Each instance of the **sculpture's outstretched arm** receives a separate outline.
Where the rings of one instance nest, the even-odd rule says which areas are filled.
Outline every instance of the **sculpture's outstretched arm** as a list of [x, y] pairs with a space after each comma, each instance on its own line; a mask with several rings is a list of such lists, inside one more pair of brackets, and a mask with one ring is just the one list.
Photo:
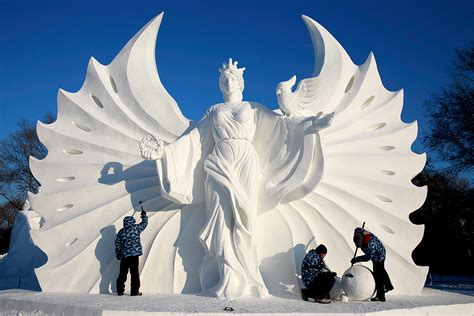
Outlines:
[[[141, 156], [145, 159], [148, 160], [158, 160], [162, 158], [163, 154], [163, 140], [159, 137], [157, 138], [149, 134], [143, 138], [140, 142], [139, 147]], [[153, 143], [157, 144], [155, 145], [157, 146], [153, 146]]]
[[324, 115], [323, 112], [319, 112], [316, 116], [313, 117], [312, 121], [312, 125], [314, 129], [315, 132], [329, 127], [331, 124], [334, 118], [335, 113], [334, 112]]

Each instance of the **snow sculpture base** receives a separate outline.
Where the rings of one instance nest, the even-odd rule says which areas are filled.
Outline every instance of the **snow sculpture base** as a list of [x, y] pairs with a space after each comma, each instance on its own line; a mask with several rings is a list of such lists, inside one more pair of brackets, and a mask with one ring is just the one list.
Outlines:
[[[201, 296], [187, 295], [153, 295], [146, 293], [141, 297], [131, 297], [127, 295], [119, 297], [108, 295], [73, 293], [40, 293], [16, 290], [0, 291], [0, 314], [17, 315], [21, 312], [25, 315], [64, 315], [145, 315], [149, 316], [206, 315], [210, 316], [249, 315], [284, 316], [303, 315], [307, 316], [316, 315], [412, 315], [428, 316], [435, 315], [461, 315], [472, 316], [474, 304], [471, 296], [457, 294], [424, 288], [422, 295], [412, 296], [390, 296], [386, 302], [379, 303], [352, 301], [347, 303], [335, 301], [330, 304], [320, 304], [302, 301], [298, 296], [293, 299], [284, 299], [272, 297], [263, 300], [251, 298], [240, 300], [224, 300]], [[226, 306], [234, 308], [234, 312], [223, 311]]]
[[345, 271], [342, 280], [342, 287], [347, 296], [352, 300], [364, 301], [370, 299], [374, 295], [375, 291], [375, 283], [372, 271], [368, 268], [362, 265], [357, 264], [351, 267]]

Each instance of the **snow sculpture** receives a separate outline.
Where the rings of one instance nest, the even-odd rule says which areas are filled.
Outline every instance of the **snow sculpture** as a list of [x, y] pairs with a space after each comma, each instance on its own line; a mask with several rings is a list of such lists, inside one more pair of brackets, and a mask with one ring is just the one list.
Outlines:
[[342, 287], [346, 295], [352, 300], [367, 300], [371, 298], [375, 293], [375, 282], [372, 271], [366, 267], [360, 264], [356, 264], [345, 271], [342, 277]]
[[[290, 85], [279, 98], [285, 116], [256, 103], [243, 101], [243, 69], [231, 62], [221, 68], [220, 85], [225, 101], [211, 107], [200, 122], [192, 122], [183, 117], [176, 103], [161, 84], [156, 68], [154, 54], [156, 37], [162, 18], [161, 14], [146, 25], [122, 50], [109, 66], [104, 66], [91, 58], [84, 84], [78, 93], [58, 92], [58, 120], [50, 125], [38, 124], [38, 135], [48, 149], [48, 156], [42, 161], [30, 160], [31, 169], [42, 184], [41, 192], [30, 197], [33, 208], [45, 218], [41, 230], [31, 232], [33, 241], [48, 255], [48, 262], [36, 271], [41, 288], [46, 291], [108, 292], [117, 275], [117, 262], [114, 257], [112, 244], [123, 217], [132, 212], [140, 200], [150, 213], [149, 226], [142, 236], [144, 254], [140, 260], [142, 291], [150, 293], [179, 293], [200, 292], [221, 297], [264, 296], [268, 294], [286, 296], [298, 293], [300, 264], [307, 248], [321, 242], [339, 254], [328, 258], [328, 265], [340, 275], [346, 268], [352, 255], [352, 230], [362, 222], [384, 242], [388, 252], [386, 266], [398, 293], [420, 293], [427, 269], [415, 266], [411, 259], [411, 252], [422, 236], [423, 228], [411, 225], [407, 215], [422, 205], [427, 188], [418, 188], [409, 181], [424, 167], [425, 156], [412, 153], [410, 147], [417, 134], [417, 123], [407, 125], [401, 122], [402, 92], [391, 93], [382, 86], [372, 53], [362, 67], [355, 66], [339, 43], [321, 26], [307, 16], [302, 17], [310, 30], [315, 50], [316, 64], [313, 78], [308, 79], [293, 93]], [[295, 94], [290, 101], [283, 100], [289, 93]]]
[[17, 213], [11, 235], [11, 240], [8, 254], [0, 260], [0, 290], [14, 288], [18, 288], [30, 290], [40, 290], [37, 279], [34, 272], [34, 268], [44, 265], [46, 262], [46, 255], [37, 247], [33, 243], [30, 237], [31, 231], [39, 229], [41, 222], [41, 217], [30, 207], [30, 203], [27, 199], [21, 211]]

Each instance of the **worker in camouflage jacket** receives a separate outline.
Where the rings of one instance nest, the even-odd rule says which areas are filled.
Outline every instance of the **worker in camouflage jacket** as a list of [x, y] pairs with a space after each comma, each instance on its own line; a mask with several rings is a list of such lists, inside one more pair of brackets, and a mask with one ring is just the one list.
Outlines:
[[301, 289], [302, 300], [308, 301], [308, 298], [314, 298], [316, 302], [323, 303], [331, 303], [329, 293], [335, 282], [336, 273], [330, 271], [324, 263], [324, 258], [327, 253], [327, 248], [321, 243], [316, 249], [310, 250], [303, 260], [301, 271], [301, 276], [306, 289]]
[[148, 223], [148, 218], [146, 213], [142, 208], [141, 217], [141, 223], [137, 224], [133, 216], [126, 216], [123, 221], [123, 228], [119, 230], [115, 242], [115, 251], [116, 257], [120, 262], [120, 272], [116, 282], [117, 288], [117, 293], [119, 296], [124, 294], [126, 281], [128, 272], [130, 269], [131, 279], [131, 296], [143, 295], [139, 290], [140, 286], [139, 271], [139, 256], [143, 254], [140, 238], [140, 234], [146, 227]]
[[354, 235], [353, 240], [356, 246], [359, 247], [363, 252], [365, 254], [351, 259], [352, 264], [359, 262], [372, 261], [373, 265], [373, 272], [376, 285], [376, 289], [377, 293], [376, 297], [372, 298], [372, 301], [385, 301], [385, 293], [394, 289], [387, 272], [384, 267], [384, 264], [386, 256], [386, 251], [381, 241], [372, 233], [362, 228], [359, 227], [354, 230]]

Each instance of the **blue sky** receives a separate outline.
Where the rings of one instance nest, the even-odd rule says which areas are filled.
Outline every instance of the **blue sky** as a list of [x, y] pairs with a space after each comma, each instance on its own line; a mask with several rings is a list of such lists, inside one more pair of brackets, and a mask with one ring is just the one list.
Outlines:
[[[17, 120], [23, 117], [37, 121], [47, 112], [56, 113], [56, 95], [59, 87], [72, 92], [81, 88], [89, 58], [93, 56], [101, 63], [108, 64], [133, 35], [153, 17], [165, 10], [157, 47], [157, 62], [162, 82], [188, 118], [198, 120], [209, 106], [221, 100], [218, 84], [218, 66], [229, 57], [239, 60], [239, 65], [247, 68], [246, 75], [245, 99], [262, 103], [271, 108], [276, 107], [275, 86], [295, 73], [301, 79], [313, 73], [314, 61], [311, 39], [300, 15], [305, 14], [319, 22], [333, 34], [357, 64], [363, 63], [370, 51], [374, 52], [384, 85], [390, 90], [405, 89], [405, 100], [402, 118], [405, 122], [419, 120], [420, 134], [424, 133], [428, 124], [423, 114], [423, 102], [446, 82], [450, 60], [454, 57], [455, 49], [466, 47], [469, 41], [474, 39], [474, 1], [337, 1], [300, 0], [282, 1], [141, 1], [0, 1], [0, 138], [15, 130]], [[414, 147], [419, 153], [424, 150], [418, 140]]]

